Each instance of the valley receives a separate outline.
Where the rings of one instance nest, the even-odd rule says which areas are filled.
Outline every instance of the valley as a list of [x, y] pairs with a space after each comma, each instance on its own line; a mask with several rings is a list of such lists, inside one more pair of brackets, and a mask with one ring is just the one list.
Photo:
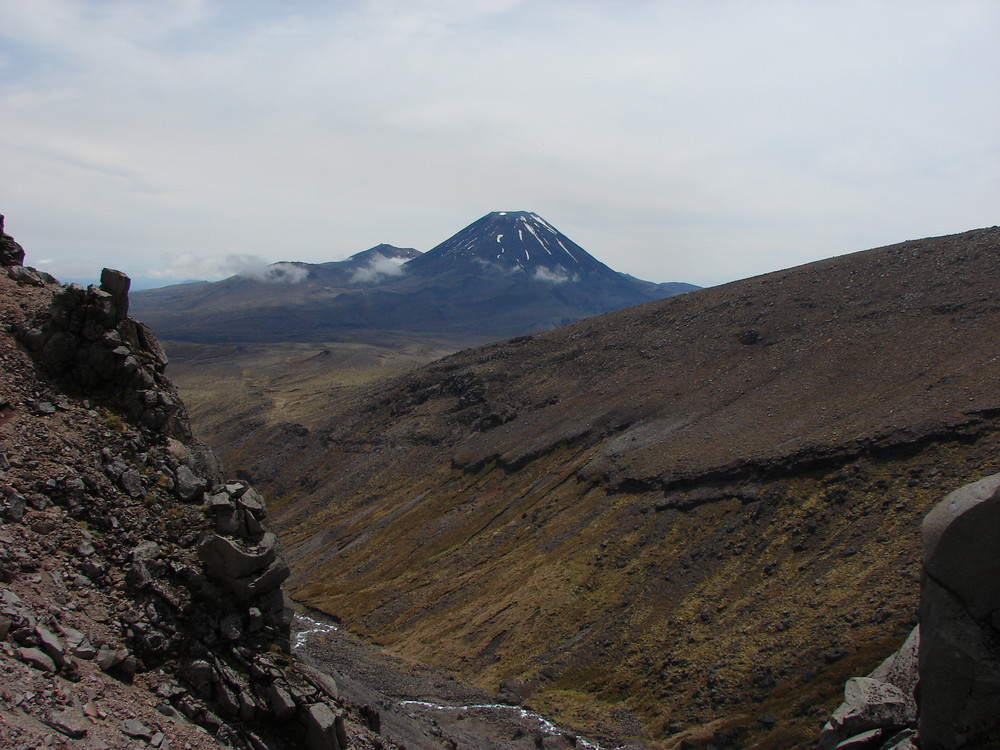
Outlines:
[[[1000, 229], [900, 243], [601, 315], [565, 327], [465, 350], [418, 367], [428, 348], [370, 366], [379, 352], [367, 350], [342, 373], [316, 364], [317, 348], [266, 354], [274, 374], [249, 377], [232, 351], [205, 371], [223, 374], [221, 379], [200, 377], [197, 364], [213, 350], [179, 349], [171, 366], [203, 433], [230, 466], [265, 489], [292, 566], [290, 587], [296, 599], [341, 619], [347, 629], [379, 643], [389, 655], [446, 670], [457, 678], [531, 706], [587, 736], [611, 736], [657, 748], [717, 745], [786, 749], [811, 743], [840, 696], [846, 676], [866, 673], [901, 643], [915, 621], [919, 571], [919, 523], [929, 508], [951, 489], [1000, 470], [1000, 404], [997, 397], [1000, 301], [992, 281], [1000, 251]], [[215, 406], [222, 392], [240, 400], [242, 412]]]

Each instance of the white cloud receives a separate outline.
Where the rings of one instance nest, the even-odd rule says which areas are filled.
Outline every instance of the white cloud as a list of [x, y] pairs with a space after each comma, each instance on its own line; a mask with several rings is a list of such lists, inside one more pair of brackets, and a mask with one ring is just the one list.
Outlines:
[[376, 252], [367, 265], [355, 270], [351, 278], [351, 283], [368, 283], [381, 280], [385, 278], [401, 276], [404, 272], [403, 265], [407, 259], [396, 257], [388, 257]]
[[535, 280], [555, 284], [560, 284], [569, 281], [576, 281], [578, 277], [574, 274], [569, 274], [566, 269], [561, 266], [557, 266], [551, 269], [543, 266], [538, 266], [531, 277]]
[[181, 252], [164, 257], [164, 268], [151, 270], [147, 276], [168, 283], [176, 281], [203, 280], [215, 280], [235, 276], [277, 283], [297, 283], [307, 279], [308, 270], [299, 265], [289, 262], [270, 263], [262, 257], [248, 254], [231, 254], [224, 256], [202, 256], [192, 252]]

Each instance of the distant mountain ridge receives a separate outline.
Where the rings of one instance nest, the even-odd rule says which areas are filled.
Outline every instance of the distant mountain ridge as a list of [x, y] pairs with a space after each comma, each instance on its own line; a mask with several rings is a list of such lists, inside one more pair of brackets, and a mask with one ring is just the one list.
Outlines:
[[426, 253], [382, 244], [341, 261], [324, 263], [283, 262], [217, 282], [181, 285], [134, 293], [133, 310], [163, 338], [205, 342], [236, 341], [288, 341], [357, 336], [365, 330], [478, 336], [486, 340], [545, 330], [593, 315], [697, 289], [694, 285], [679, 283], [655, 284], [620, 273], [603, 264], [535, 213], [519, 211], [489, 213]]

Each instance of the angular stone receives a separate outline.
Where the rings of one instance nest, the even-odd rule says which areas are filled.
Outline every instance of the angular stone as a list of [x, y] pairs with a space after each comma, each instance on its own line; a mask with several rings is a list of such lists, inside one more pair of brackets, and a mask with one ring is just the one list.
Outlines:
[[127, 317], [129, 305], [128, 295], [130, 287], [130, 278], [125, 274], [114, 269], [104, 268], [101, 274], [101, 289], [110, 294], [114, 302], [117, 320], [122, 320]]
[[907, 729], [887, 739], [879, 750], [920, 750], [915, 742], [917, 735], [916, 731], [911, 729]]
[[317, 703], [302, 707], [302, 716], [306, 729], [306, 750], [340, 750], [341, 745], [338, 740], [336, 729], [336, 715], [326, 703]]
[[16, 265], [12, 265], [7, 268], [7, 274], [13, 281], [33, 286], [43, 286], [47, 283], [52, 283], [55, 279], [50, 275], [33, 268]]
[[899, 729], [915, 723], [916, 719], [913, 700], [895, 686], [865, 677], [850, 678], [845, 684], [845, 701], [837, 708], [824, 727], [819, 740], [819, 750], [832, 750], [843, 740], [872, 729], [890, 728]]
[[218, 681], [218, 677], [212, 665], [204, 660], [195, 660], [182, 669], [182, 674], [185, 679], [195, 691], [199, 695], [206, 698], [211, 696], [212, 692], [212, 685]]
[[123, 721], [119, 725], [120, 731], [130, 737], [147, 741], [151, 739], [153, 735], [153, 730], [151, 730], [139, 721], [134, 719], [128, 719]]
[[65, 661], [63, 651], [63, 645], [60, 639], [45, 627], [39, 625], [35, 627], [35, 633], [38, 639], [41, 649], [51, 658], [57, 669], [62, 667]]
[[290, 574], [290, 568], [281, 557], [274, 559], [268, 567], [258, 575], [235, 579], [221, 579], [220, 582], [225, 586], [241, 601], [245, 602], [260, 596], [265, 593], [279, 588], [281, 584]]
[[20, 659], [31, 666], [42, 671], [55, 672], [57, 668], [51, 658], [42, 651], [36, 648], [30, 647], [28, 648], [18, 648], [15, 652]]
[[268, 700], [276, 719], [280, 721], [284, 721], [290, 719], [295, 713], [297, 708], [296, 704], [291, 695], [277, 680], [270, 685], [268, 692]]
[[121, 487], [130, 497], [134, 499], [142, 496], [144, 490], [142, 485], [141, 476], [135, 469], [128, 469], [120, 476], [119, 483]]
[[323, 672], [314, 669], [304, 664], [300, 664], [299, 667], [302, 673], [312, 685], [330, 698], [335, 700], [339, 699], [339, 689], [333, 677]]
[[79, 711], [69, 710], [62, 710], [60, 711], [51, 711], [44, 720], [44, 723], [61, 733], [73, 739], [79, 739], [87, 736], [88, 724], [84, 716]]
[[23, 248], [9, 235], [3, 231], [4, 218], [0, 214], [0, 266], [4, 266], [21, 267], [25, 256]]
[[248, 487], [244, 493], [239, 497], [238, 502], [243, 508], [251, 513], [258, 520], [263, 520], [266, 516], [266, 511], [264, 499], [254, 488]]
[[62, 629], [71, 653], [78, 658], [89, 660], [96, 657], [97, 651], [84, 633], [64, 625]]
[[881, 747], [883, 738], [885, 734], [885, 730], [881, 729], [873, 729], [854, 736], [837, 744], [835, 750], [877, 750]]
[[96, 657], [96, 662], [102, 671], [107, 672], [121, 665], [129, 654], [125, 649], [116, 649], [104, 643], [100, 648]]
[[184, 501], [193, 502], [200, 498], [207, 485], [206, 480], [196, 475], [190, 468], [185, 465], [180, 465], [176, 472], [176, 482], [175, 493]]
[[918, 678], [918, 653], [920, 637], [920, 629], [918, 624], [911, 632], [899, 650], [886, 659], [868, 675], [870, 678], [896, 686], [907, 696], [913, 696]]

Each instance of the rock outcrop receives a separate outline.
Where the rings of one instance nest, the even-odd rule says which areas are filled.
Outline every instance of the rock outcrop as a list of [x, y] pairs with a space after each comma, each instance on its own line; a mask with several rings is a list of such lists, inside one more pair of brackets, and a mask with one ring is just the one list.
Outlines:
[[844, 701], [825, 726], [819, 742], [820, 750], [901, 750], [918, 747], [922, 750], [953, 750], [992, 747], [1000, 741], [1000, 510], [1000, 473], [963, 487], [949, 494], [926, 516], [922, 525], [922, 576], [919, 624], [898, 652], [866, 677], [848, 679]]
[[106, 269], [100, 287], [63, 286], [28, 268], [4, 235], [3, 250], [7, 271], [0, 279], [0, 747], [54, 746], [70, 738], [81, 748], [171, 747], [336, 750], [341, 747], [388, 748], [394, 745], [372, 733], [368, 715], [338, 699], [330, 678], [320, 680], [290, 654], [291, 602], [280, 586], [288, 572], [276, 539], [262, 524], [266, 514], [263, 498], [245, 482], [226, 482], [214, 454], [192, 438], [184, 406], [164, 372], [167, 360], [153, 334], [127, 316], [128, 278]]
[[46, 311], [18, 328], [17, 336], [49, 374], [61, 379], [76, 391], [109, 400], [150, 429], [183, 440], [191, 439], [190, 425], [176, 389], [164, 374], [167, 363], [166, 355], [152, 331], [144, 325], [127, 317], [129, 280], [122, 272], [104, 268], [100, 287], [92, 285], [85, 289], [77, 284], [70, 284], [56, 291]]
[[951, 493], [927, 515], [922, 527], [924, 573], [921, 592], [920, 617], [924, 634], [920, 649], [920, 708], [919, 729], [920, 745], [923, 750], [981, 747], [1000, 740], [1000, 475], [994, 475]]
[[0, 214], [0, 266], [23, 266], [23, 262], [25, 254], [23, 248], [9, 235], [4, 232], [4, 217]]

